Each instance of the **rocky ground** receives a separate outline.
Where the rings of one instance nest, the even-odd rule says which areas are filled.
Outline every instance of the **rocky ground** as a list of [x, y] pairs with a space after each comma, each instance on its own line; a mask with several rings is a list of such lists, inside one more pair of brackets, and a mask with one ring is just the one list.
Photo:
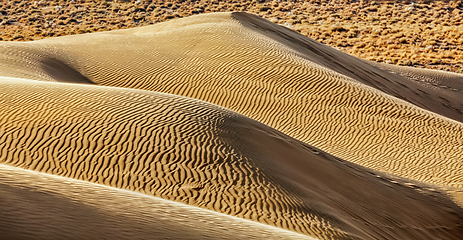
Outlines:
[[283, 25], [323, 43], [345, 52], [365, 59], [393, 64], [413, 66], [463, 73], [463, 1], [437, 1], [421, 0], [411, 1], [315, 0], [300, 1], [230, 0], [202, 0], [196, 1], [174, 0], [134, 0], [130, 1], [82, 0], [57, 1], [3, 0], [0, 4], [0, 41], [28, 41], [50, 37], [135, 27], [208, 12], [245, 11], [257, 14], [273, 22]]

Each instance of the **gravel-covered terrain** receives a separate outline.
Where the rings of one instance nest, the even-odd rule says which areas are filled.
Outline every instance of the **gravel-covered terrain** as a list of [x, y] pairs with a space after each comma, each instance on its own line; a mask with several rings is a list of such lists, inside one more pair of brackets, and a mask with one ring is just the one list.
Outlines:
[[224, 1], [212, 0], [188, 1], [179, 0], [165, 1], [135, 0], [129, 1], [81, 0], [59, 1], [3, 0], [0, 4], [0, 41], [27, 41], [58, 36], [136, 27], [207, 12], [245, 11], [257, 14], [273, 22], [283, 25], [323, 43], [350, 54], [373, 61], [427, 68], [463, 73], [463, 1], [383, 1], [339, 0], [325, 1], [319, 0], [297, 1], [272, 1], [256, 0], [252, 1], [228, 0]]

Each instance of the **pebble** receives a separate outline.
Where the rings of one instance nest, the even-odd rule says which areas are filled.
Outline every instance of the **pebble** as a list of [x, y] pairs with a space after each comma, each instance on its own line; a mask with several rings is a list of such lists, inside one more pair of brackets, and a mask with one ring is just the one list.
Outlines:
[[282, 26], [289, 28], [293, 28], [294, 26], [292, 24], [288, 23], [284, 23]]

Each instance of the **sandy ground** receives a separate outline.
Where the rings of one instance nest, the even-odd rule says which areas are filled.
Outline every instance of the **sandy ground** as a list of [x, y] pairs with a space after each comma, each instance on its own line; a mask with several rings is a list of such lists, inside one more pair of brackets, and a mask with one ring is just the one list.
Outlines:
[[461, 1], [425, 1], [421, 0], [411, 1], [388, 1], [338, 0], [322, 1], [318, 0], [302, 1], [243, 1], [231, 0], [223, 1], [211, 0], [189, 1], [166, 1], [134, 0], [106, 1], [84, 0], [58, 1], [12, 0], [0, 2], [0, 40], [11, 41], [35, 40], [49, 37], [143, 26], [176, 18], [211, 12], [244, 11], [257, 14], [273, 22], [283, 25], [323, 43], [364, 59], [385, 63], [434, 69], [463, 73], [463, 37], [462, 32], [463, 6]]
[[[221, 107], [197, 100], [173, 95], [146, 91], [80, 84], [40, 82], [32, 80], [2, 79], [0, 94], [6, 101], [1, 105], [2, 123], [2, 160], [0, 164], [13, 166], [3, 172], [2, 183], [9, 187], [2, 188], [6, 200], [19, 195], [18, 190], [27, 186], [33, 192], [68, 191], [54, 185], [27, 184], [18, 174], [25, 174], [20, 170], [16, 173], [15, 168], [22, 168], [142, 193], [215, 211], [323, 239], [369, 239], [374, 238], [413, 239], [432, 238], [459, 239], [462, 235], [463, 210], [450, 200], [444, 193], [432, 186], [408, 179], [404, 179], [368, 169], [334, 157], [318, 149], [294, 139], [263, 124]], [[36, 211], [29, 211], [27, 205], [8, 215], [5, 225], [12, 236], [39, 236], [22, 230], [29, 224], [45, 224], [45, 234], [52, 234], [50, 227], [43, 219], [35, 221], [44, 207], [39, 196], [30, 200]], [[79, 229], [70, 225], [59, 235], [70, 235]], [[65, 200], [53, 201], [59, 209], [69, 207]], [[18, 208], [9, 206], [14, 199], [2, 204], [8, 213]], [[91, 194], [92, 189], [83, 188], [77, 194]], [[172, 232], [182, 230], [166, 221]], [[105, 214], [100, 227], [106, 230]], [[99, 196], [106, 198], [105, 193], [94, 197], [93, 201], [98, 201]], [[88, 204], [85, 200], [73, 200], [80, 204]], [[122, 193], [120, 204], [126, 202]], [[95, 214], [91, 209], [87, 214]]]
[[[27, 169], [59, 176], [137, 192], [218, 212], [322, 239], [459, 239], [463, 237], [462, 210], [463, 168], [462, 77], [458, 74], [378, 64], [352, 57], [257, 16], [244, 13], [221, 13], [195, 16], [145, 27], [90, 34], [59, 37], [30, 42], [0, 42], [0, 138], [1, 166], [22, 174]], [[11, 194], [28, 185], [27, 181], [0, 174], [1, 183], [6, 183]], [[60, 192], [60, 187], [36, 185], [30, 187], [39, 191]], [[16, 229], [26, 228], [29, 223], [11, 219]], [[35, 216], [26, 208], [24, 215]], [[10, 234], [21, 236], [21, 229]]]
[[145, 27], [94, 34], [53, 38], [28, 43], [4, 42], [0, 45], [0, 68], [4, 76], [50, 81], [59, 81], [72, 69], [69, 75], [82, 81], [89, 81], [99, 85], [135, 88], [181, 95], [207, 101], [238, 112], [270, 126], [299, 140], [315, 146], [336, 156], [374, 169], [425, 182], [459, 188], [463, 188], [463, 174], [461, 167], [463, 128], [463, 96], [461, 75], [447, 81], [445, 75], [439, 74], [445, 81], [439, 85], [457, 87], [448, 94], [448, 88], [440, 87], [430, 88], [419, 81], [380, 69], [373, 65], [316, 42], [287, 29], [249, 14], [220, 13], [191, 17]]
[[2, 214], [0, 221], [0, 230], [3, 239], [29, 239], [33, 237], [41, 239], [187, 239], [298, 239], [314, 240], [314, 238], [277, 228], [213, 211], [130, 191], [72, 179], [15, 168], [0, 163], [0, 210]]

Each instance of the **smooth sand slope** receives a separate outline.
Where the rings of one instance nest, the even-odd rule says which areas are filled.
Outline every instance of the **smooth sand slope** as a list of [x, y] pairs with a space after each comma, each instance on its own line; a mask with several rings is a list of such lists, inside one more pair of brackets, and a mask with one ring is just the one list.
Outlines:
[[[463, 210], [444, 195], [420, 183], [403, 179], [397, 179], [334, 157], [249, 118], [221, 107], [193, 99], [167, 94], [147, 91], [100, 86], [2, 78], [0, 82], [0, 163], [8, 165], [143, 193], [216, 211], [324, 239], [460, 239], [463, 235]], [[20, 180], [25, 173], [21, 170], [8, 169], [0, 171], [7, 193], [4, 198], [9, 199], [10, 194], [20, 191], [16, 185], [27, 186], [27, 180]], [[29, 186], [31, 192], [35, 189], [48, 189], [37, 184]], [[25, 211], [27, 218], [34, 219], [34, 212]], [[60, 188], [50, 185], [49, 190], [55, 193]], [[27, 223], [12, 225], [27, 228]], [[93, 191], [82, 189], [84, 196]], [[68, 226], [65, 231], [72, 231], [72, 226]], [[65, 209], [73, 206], [63, 203]], [[80, 200], [76, 205], [88, 203]]]
[[299, 239], [314, 240], [314, 238], [262, 224], [184, 204], [133, 192], [72, 179], [25, 170], [0, 164], [0, 211], [3, 215], [0, 219], [0, 232], [3, 239], [137, 239], [289, 239]]
[[[463, 75], [449, 72], [415, 68], [403, 66], [399, 66], [387, 64], [375, 63], [371, 62], [369, 63], [374, 64], [380, 68], [390, 72], [391, 73], [404, 77], [413, 82], [424, 87], [418, 90], [431, 101], [431, 100], [441, 104], [443, 109], [452, 109], [459, 113], [463, 108]], [[459, 118], [455, 118], [461, 122], [463, 121]]]
[[[463, 120], [461, 87], [462, 77], [456, 74], [451, 78], [443, 77], [438, 85], [430, 87], [402, 74], [380, 69], [373, 65], [318, 43], [295, 32], [249, 14], [241, 13], [219, 13], [195, 16], [146, 27], [100, 33], [61, 37], [26, 43], [0, 42], [0, 72], [5, 76], [50, 81], [92, 82], [101, 85], [135, 88], [176, 94], [208, 101], [243, 114], [336, 156], [370, 168], [460, 191], [463, 187]], [[450, 90], [441, 86], [450, 86]]]

